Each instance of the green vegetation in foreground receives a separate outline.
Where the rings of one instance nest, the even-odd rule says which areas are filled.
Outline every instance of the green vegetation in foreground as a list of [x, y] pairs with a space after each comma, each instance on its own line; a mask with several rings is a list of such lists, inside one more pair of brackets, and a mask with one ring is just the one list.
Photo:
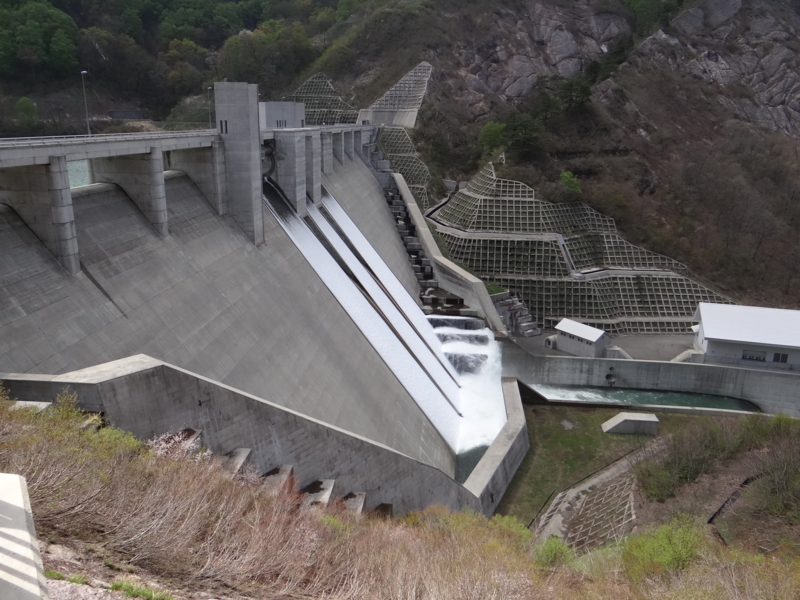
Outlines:
[[[559, 492], [624, 455], [638, 448], [654, 438], [646, 436], [610, 435], [602, 433], [601, 424], [618, 413], [620, 409], [612, 408], [569, 407], [532, 405], [525, 404], [524, 408], [527, 422], [531, 448], [523, 462], [498, 508], [498, 513], [515, 516], [528, 524], [553, 491]], [[687, 421], [690, 416], [658, 413], [661, 424], [661, 434], [668, 433]], [[562, 423], [568, 421], [573, 429], [566, 429]]]
[[[486, 517], [471, 511], [453, 512], [439, 505], [396, 519], [357, 517], [335, 505], [313, 511], [298, 510], [298, 497], [292, 493], [267, 493], [256, 477], [231, 478], [218, 459], [157, 450], [161, 446], [143, 444], [114, 428], [84, 429], [85, 414], [74, 408], [75, 394], [65, 393], [53, 408], [44, 412], [12, 411], [0, 387], [0, 470], [26, 476], [36, 525], [46, 536], [57, 533], [81, 542], [89, 553], [99, 545], [119, 555], [119, 561], [139, 561], [149, 570], [148, 577], [237, 586], [246, 585], [248, 597], [386, 599], [402, 597], [477, 600], [488, 598], [583, 600], [587, 598], [763, 598], [796, 600], [800, 582], [800, 560], [789, 553], [777, 561], [736, 547], [725, 547], [706, 533], [702, 522], [682, 516], [663, 526], [643, 531], [614, 545], [577, 556], [558, 539], [537, 544], [525, 523], [511, 516]], [[539, 440], [532, 455], [537, 467], [568, 483], [630, 447], [631, 438], [601, 436], [598, 426], [614, 409], [528, 407], [530, 431]], [[134, 580], [120, 579], [112, 587], [131, 597], [149, 600], [171, 600], [170, 594], [144, 586]], [[675, 432], [697, 417], [663, 415], [664, 430]], [[562, 418], [578, 426], [572, 430], [563, 429]], [[63, 574], [48, 570], [49, 578], [64, 578]]]
[[125, 596], [133, 598], [142, 598], [145, 600], [174, 600], [172, 596], [165, 592], [154, 590], [150, 588], [127, 581], [117, 581], [112, 584], [111, 589], [124, 591]]
[[61, 572], [54, 570], [45, 570], [45, 577], [49, 579], [61, 580], [65, 579], [65, 577]]

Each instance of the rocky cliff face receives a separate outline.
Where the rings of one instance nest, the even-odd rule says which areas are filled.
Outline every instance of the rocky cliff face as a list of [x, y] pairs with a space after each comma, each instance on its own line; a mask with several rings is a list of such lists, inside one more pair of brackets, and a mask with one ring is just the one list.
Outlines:
[[578, 76], [589, 62], [602, 58], [614, 41], [631, 33], [630, 26], [622, 16], [598, 10], [595, 1], [579, 0], [566, 7], [533, 1], [525, 3], [521, 10], [499, 9], [483, 18], [477, 25], [478, 35], [468, 41], [462, 40], [454, 44], [451, 55], [442, 55], [441, 60], [442, 66], [447, 72], [443, 82], [469, 109], [470, 114], [476, 118], [487, 114], [491, 97], [504, 102], [521, 98], [532, 90], [541, 76], [554, 75], [569, 77]]
[[[718, 102], [730, 110], [736, 118], [754, 123], [771, 130], [796, 135], [800, 134], [800, 6], [789, 0], [703, 0], [675, 17], [669, 25], [644, 40], [629, 58], [627, 67], [632, 69], [655, 68], [678, 72], [720, 86]], [[478, 120], [488, 116], [498, 104], [513, 103], [534, 89], [539, 77], [549, 75], [575, 77], [592, 61], [601, 60], [615, 42], [631, 35], [631, 27], [621, 12], [610, 12], [610, 3], [593, 0], [583, 0], [563, 6], [547, 2], [529, 1], [516, 10], [503, 8], [485, 16], [476, 25], [476, 34], [468, 40], [459, 40], [432, 60], [440, 69], [439, 84], [465, 107], [472, 118]], [[609, 87], [608, 83], [600, 88], [597, 97], [602, 100]]]
[[644, 41], [630, 59], [632, 65], [639, 67], [648, 62], [673, 71], [678, 71], [720, 86], [719, 102], [731, 110], [737, 118], [757, 124], [768, 129], [794, 135], [800, 134], [800, 39], [800, 7], [796, 3], [765, 0], [707, 0], [685, 11], [672, 20], [670, 27], [659, 31]]

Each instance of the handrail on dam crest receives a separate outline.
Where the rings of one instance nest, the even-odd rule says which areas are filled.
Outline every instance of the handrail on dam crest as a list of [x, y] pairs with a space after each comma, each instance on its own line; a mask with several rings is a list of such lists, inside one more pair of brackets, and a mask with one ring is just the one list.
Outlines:
[[95, 141], [101, 142], [114, 141], [142, 140], [166, 137], [195, 137], [218, 133], [217, 129], [201, 129], [197, 130], [173, 132], [168, 131], [148, 132], [126, 133], [106, 134], [58, 136], [47, 136], [4, 138], [0, 138], [0, 148], [21, 146], [42, 145], [63, 142], [85, 143]]

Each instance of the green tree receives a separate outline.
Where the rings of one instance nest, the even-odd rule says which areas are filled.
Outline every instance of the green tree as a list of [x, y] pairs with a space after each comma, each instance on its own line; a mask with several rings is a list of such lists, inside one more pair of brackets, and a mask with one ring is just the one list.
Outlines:
[[542, 127], [539, 120], [533, 115], [525, 113], [513, 115], [507, 120], [505, 134], [506, 147], [515, 159], [522, 161], [536, 160], [543, 158], [545, 151], [540, 135]]
[[37, 109], [35, 104], [29, 97], [21, 97], [17, 102], [15, 106], [18, 121], [23, 127], [30, 128], [36, 125], [38, 120], [37, 113]]
[[479, 145], [485, 150], [492, 150], [502, 145], [504, 137], [504, 132], [506, 128], [505, 124], [489, 121], [482, 129], [479, 135], [478, 140]]
[[560, 174], [560, 178], [567, 190], [570, 194], [577, 195], [581, 193], [580, 183], [576, 176], [570, 171], [562, 171]]
[[50, 46], [48, 56], [48, 65], [58, 74], [65, 75], [74, 70], [77, 65], [76, 52], [76, 46], [74, 40], [69, 37], [63, 30], [57, 30], [50, 41]]
[[129, 6], [122, 13], [121, 17], [123, 28], [123, 32], [138, 42], [142, 42], [144, 35], [144, 27], [138, 10]]
[[311, 16], [309, 21], [313, 33], [323, 33], [332, 27], [336, 21], [336, 11], [330, 7], [323, 7], [314, 12]]
[[360, 0], [339, 0], [337, 5], [336, 16], [337, 20], [343, 21], [350, 17], [360, 6]]

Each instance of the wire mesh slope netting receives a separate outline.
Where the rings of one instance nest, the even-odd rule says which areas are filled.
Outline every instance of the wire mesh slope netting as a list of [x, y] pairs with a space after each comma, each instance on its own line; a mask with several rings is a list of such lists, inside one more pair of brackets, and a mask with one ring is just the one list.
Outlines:
[[419, 109], [423, 101], [432, 71], [432, 66], [428, 63], [423, 61], [403, 77], [369, 108], [381, 110], [409, 110]]
[[493, 163], [489, 163], [436, 214], [436, 218], [445, 224], [466, 231], [487, 231], [541, 233], [556, 232], [565, 235], [576, 234], [592, 231], [616, 232], [614, 221], [582, 203], [567, 203], [559, 204], [536, 200], [534, 190], [521, 182], [497, 178]]
[[339, 124], [353, 124], [357, 122], [358, 110], [344, 102], [327, 77], [322, 73], [317, 73], [304, 82], [295, 92], [285, 97], [284, 101], [295, 102], [301, 102], [305, 103], [306, 125], [313, 126]]
[[489, 163], [432, 216], [443, 226], [439, 230], [454, 260], [465, 265], [478, 275], [520, 294], [539, 324], [550, 327], [564, 317], [576, 318], [610, 331], [638, 333], [689, 332], [698, 302], [731, 303], [729, 299], [682, 275], [687, 269], [682, 263], [631, 244], [617, 234], [614, 221], [582, 203], [553, 203], [537, 200], [533, 189], [522, 183], [498, 178], [493, 164]]
[[393, 169], [403, 175], [413, 194], [423, 210], [428, 210], [430, 202], [427, 192], [427, 187], [431, 180], [431, 174], [426, 164], [418, 157], [413, 143], [406, 129], [399, 127], [382, 127], [379, 132], [378, 141], [383, 154], [391, 163]]

